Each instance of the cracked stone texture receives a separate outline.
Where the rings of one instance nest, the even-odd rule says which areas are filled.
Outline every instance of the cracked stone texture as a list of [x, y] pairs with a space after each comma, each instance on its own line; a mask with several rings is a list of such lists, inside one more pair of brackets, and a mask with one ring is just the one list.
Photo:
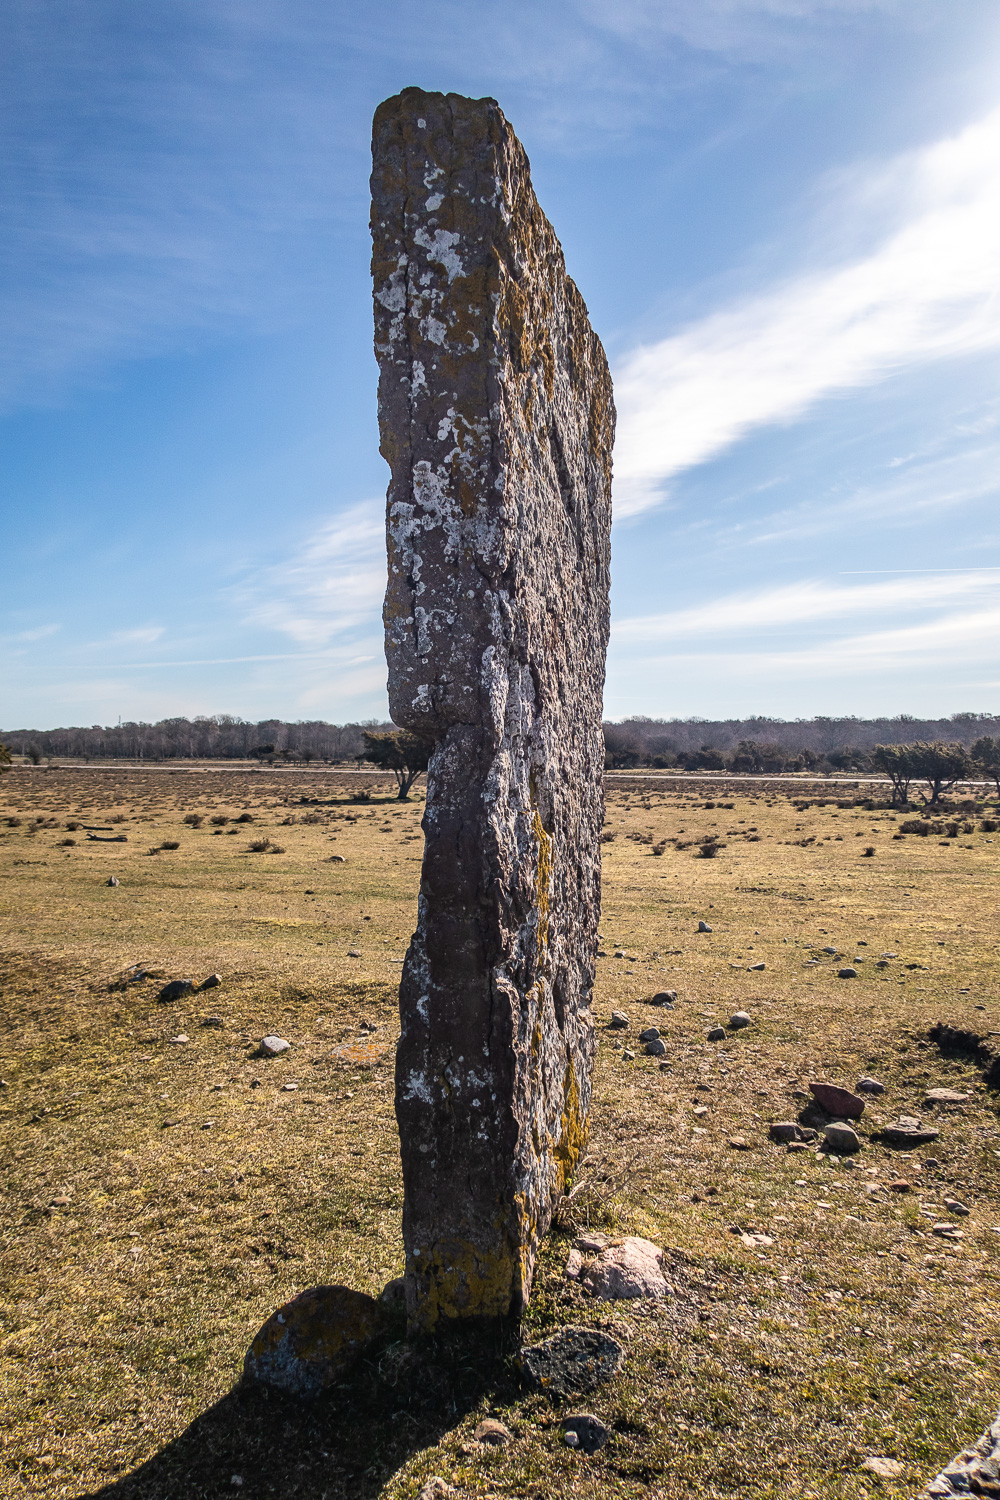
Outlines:
[[515, 1315], [528, 1300], [537, 1246], [581, 1151], [590, 1101], [594, 1035], [590, 1010], [600, 904], [600, 831], [603, 819], [601, 709], [609, 619], [610, 480], [615, 414], [607, 359], [531, 185], [528, 159], [496, 102], [408, 89], [378, 107], [373, 125], [373, 275], [381, 450], [392, 469], [387, 502], [389, 579], [384, 612], [391, 712], [395, 723], [435, 741], [427, 778], [426, 839], [417, 924], [402, 976], [395, 1094], [403, 1163], [407, 1309], [411, 1329], [431, 1328], [439, 1319]]

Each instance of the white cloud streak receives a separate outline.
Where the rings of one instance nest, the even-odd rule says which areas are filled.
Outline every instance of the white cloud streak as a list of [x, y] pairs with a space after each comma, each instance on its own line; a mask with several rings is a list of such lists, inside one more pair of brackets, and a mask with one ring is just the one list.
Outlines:
[[793, 421], [824, 397], [871, 384], [909, 366], [1000, 347], [1000, 109], [958, 135], [903, 159], [878, 176], [887, 181], [905, 174], [912, 184], [908, 217], [874, 252], [839, 267], [801, 276], [778, 289], [715, 313], [679, 334], [633, 352], [621, 362], [614, 377], [619, 420], [615, 457], [616, 514], [623, 518], [656, 506], [672, 476], [717, 456], [756, 428]]
[[346, 633], [377, 626], [377, 613], [386, 585], [384, 502], [370, 499], [349, 508], [324, 527], [287, 560], [258, 569], [232, 591], [232, 597], [243, 608], [246, 621], [278, 630], [307, 646], [318, 647]]

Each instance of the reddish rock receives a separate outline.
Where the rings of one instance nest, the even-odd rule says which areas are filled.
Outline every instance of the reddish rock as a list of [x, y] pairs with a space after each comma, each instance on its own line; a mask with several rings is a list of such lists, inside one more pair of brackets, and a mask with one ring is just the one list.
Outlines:
[[315, 1397], [339, 1378], [384, 1330], [387, 1316], [374, 1298], [343, 1286], [317, 1286], [301, 1293], [271, 1315], [253, 1340], [244, 1361], [244, 1377], [249, 1381], [272, 1387], [294, 1396]]
[[809, 1088], [819, 1105], [830, 1115], [838, 1119], [861, 1119], [865, 1110], [865, 1101], [847, 1089], [832, 1083], [809, 1081]]
[[580, 1155], [590, 1101], [594, 1035], [591, 1013], [600, 902], [600, 835], [603, 823], [602, 689], [609, 622], [610, 478], [615, 415], [608, 365], [552, 229], [534, 197], [526, 155], [495, 101], [408, 90], [380, 105], [373, 124], [373, 272], [381, 450], [391, 468], [387, 508], [389, 579], [384, 611], [392, 719], [433, 744], [427, 775], [425, 843], [417, 924], [402, 974], [395, 1091], [403, 1167], [407, 1302], [411, 1328], [428, 1329], [440, 1319], [517, 1314], [529, 1296], [537, 1246]]
[[640, 1298], [660, 1298], [668, 1295], [670, 1290], [663, 1275], [661, 1263], [662, 1250], [653, 1243], [640, 1237], [629, 1236], [603, 1249], [596, 1260], [588, 1267], [582, 1279], [583, 1287], [598, 1301], [624, 1300]]

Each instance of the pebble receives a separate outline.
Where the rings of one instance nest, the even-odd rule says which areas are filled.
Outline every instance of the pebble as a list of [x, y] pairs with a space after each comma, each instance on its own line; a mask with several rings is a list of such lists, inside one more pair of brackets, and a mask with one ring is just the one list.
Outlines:
[[354, 958], [360, 958], [362, 955], [360, 951], [352, 949], [347, 951], [347, 956]]
[[170, 1044], [177, 1045], [187, 1044], [190, 1039], [186, 1034], [182, 1033], [169, 1039]]
[[862, 1467], [882, 1479], [891, 1479], [899, 1477], [904, 1471], [905, 1467], [900, 1461], [882, 1456], [870, 1456], [863, 1461]]
[[860, 1139], [852, 1127], [844, 1122], [835, 1121], [825, 1126], [824, 1137], [829, 1148], [839, 1154], [849, 1154], [858, 1151], [861, 1145]]
[[850, 979], [858, 977], [857, 970], [853, 967], [847, 966], [839, 969], [837, 977], [841, 979]]
[[729, 1024], [732, 1029], [742, 1029], [752, 1024], [751, 1017], [746, 1011], [737, 1011], [731, 1015]]
[[865, 1076], [860, 1079], [856, 1086], [856, 1092], [860, 1094], [880, 1095], [885, 1092], [885, 1084], [873, 1078]]
[[931, 1232], [940, 1237], [954, 1239], [962, 1238], [962, 1231], [958, 1230], [952, 1223], [947, 1221], [933, 1224], [931, 1227]]
[[200, 984], [199, 989], [203, 991], [209, 989], [217, 987], [222, 984], [222, 976], [217, 973], [213, 973], [205, 978]]
[[660, 1035], [658, 1028], [654, 1027], [648, 1027], [639, 1034], [639, 1040], [643, 1042], [651, 1042], [659, 1039]]
[[811, 1093], [823, 1110], [837, 1118], [860, 1119], [864, 1113], [865, 1107], [864, 1100], [841, 1086], [832, 1083], [810, 1080], [808, 1085]]
[[728, 1139], [728, 1143], [731, 1148], [739, 1150], [747, 1150], [751, 1149], [750, 1144], [743, 1136], [735, 1136]]
[[656, 993], [652, 998], [649, 1003], [657, 1006], [670, 1006], [677, 1002], [677, 992], [674, 990], [664, 990]]
[[725, 1029], [721, 1026], [716, 1026], [707, 1032], [707, 1039], [710, 1041], [722, 1041], [726, 1039], [726, 1034]]
[[160, 990], [157, 996], [157, 1000], [163, 1002], [172, 1002], [194, 991], [195, 987], [191, 979], [182, 979], [169, 982]]
[[109, 887], [114, 888], [119, 886], [119, 881], [117, 877], [111, 876], [106, 882], [106, 886]]
[[693, 1110], [693, 1114], [697, 1117], [702, 1117], [708, 1114], [709, 1110], [708, 1106], [702, 1105], [696, 1105]]
[[910, 1183], [906, 1180], [901, 1178], [890, 1181], [888, 1185], [890, 1190], [898, 1192], [909, 1192], [911, 1188]]
[[224, 1025], [223, 1017], [216, 1015], [211, 1015], [203, 1018], [201, 1025], [206, 1028], [221, 1029]]
[[568, 1446], [576, 1448], [587, 1454], [593, 1454], [605, 1446], [610, 1436], [610, 1431], [606, 1424], [593, 1413], [576, 1413], [565, 1416], [562, 1420], [564, 1440]]
[[663, 1275], [661, 1264], [662, 1250], [651, 1241], [635, 1236], [626, 1236], [620, 1241], [607, 1245], [586, 1269], [582, 1278], [582, 1285], [598, 1302], [666, 1297], [670, 1291]]
[[628, 1028], [630, 1023], [627, 1015], [623, 1012], [619, 1010], [612, 1010], [611, 1017], [609, 1024], [609, 1029], [619, 1030]]
[[938, 1138], [940, 1133], [936, 1128], [922, 1126], [910, 1117], [902, 1117], [898, 1121], [883, 1128], [882, 1135], [888, 1144], [900, 1147], [910, 1147], [928, 1143]]
[[473, 1440], [484, 1445], [495, 1447], [502, 1447], [511, 1442], [513, 1436], [510, 1430], [503, 1422], [490, 1418], [486, 1418], [479, 1422], [473, 1432]]
[[279, 1036], [271, 1034], [263, 1037], [260, 1044], [260, 1050], [267, 1056], [278, 1056], [290, 1049], [291, 1044]]
[[667, 1050], [666, 1046], [662, 1039], [657, 1037], [645, 1044], [644, 1050], [645, 1054], [649, 1056], [659, 1057], [665, 1055]]
[[298, 1083], [290, 1082], [282, 1086], [282, 1091], [297, 1091], [299, 1087]]
[[703, 920], [700, 919], [697, 930], [700, 933], [711, 933], [713, 930], [709, 924]]

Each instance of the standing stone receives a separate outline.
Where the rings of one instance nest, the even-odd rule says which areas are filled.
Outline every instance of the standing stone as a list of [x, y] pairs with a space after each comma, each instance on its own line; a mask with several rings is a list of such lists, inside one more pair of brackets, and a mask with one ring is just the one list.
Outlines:
[[615, 415], [608, 365], [555, 236], [534, 195], [525, 152], [495, 102], [410, 89], [379, 106], [373, 130], [373, 274], [381, 449], [391, 468], [387, 508], [389, 579], [384, 611], [392, 718], [434, 744], [427, 775], [426, 838], [417, 923], [402, 975], [395, 1092], [403, 1165], [407, 1308], [411, 1329], [428, 1329], [444, 1318], [504, 1316], [525, 1307], [538, 1243], [581, 1152], [590, 1100], [594, 1034], [591, 1012], [600, 899], [599, 837], [603, 818], [601, 707], [609, 617], [610, 478]]

